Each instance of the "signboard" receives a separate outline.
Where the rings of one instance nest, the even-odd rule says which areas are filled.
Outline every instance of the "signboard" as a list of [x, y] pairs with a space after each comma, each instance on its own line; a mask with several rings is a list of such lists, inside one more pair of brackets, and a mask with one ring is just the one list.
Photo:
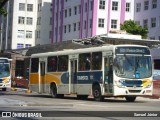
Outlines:
[[115, 53], [118, 54], [141, 54], [150, 55], [150, 52], [148, 48], [142, 47], [118, 47], [115, 49]]

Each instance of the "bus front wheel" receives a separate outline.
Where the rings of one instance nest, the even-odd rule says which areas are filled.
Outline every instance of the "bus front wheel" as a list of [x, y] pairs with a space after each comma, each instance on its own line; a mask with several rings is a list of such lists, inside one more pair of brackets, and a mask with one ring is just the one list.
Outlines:
[[92, 93], [95, 100], [96, 101], [103, 101], [104, 99], [104, 98], [101, 94], [101, 90], [99, 85], [95, 85], [94, 84]]
[[133, 102], [137, 99], [136, 98], [135, 96], [128, 96], [124, 98], [128, 101], [126, 102]]

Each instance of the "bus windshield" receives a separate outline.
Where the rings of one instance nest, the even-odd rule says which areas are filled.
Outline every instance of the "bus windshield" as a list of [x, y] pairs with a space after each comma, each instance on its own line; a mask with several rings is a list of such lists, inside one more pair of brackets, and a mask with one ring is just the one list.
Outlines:
[[144, 78], [151, 77], [152, 73], [152, 66], [151, 57], [149, 56], [135, 56], [127, 55], [123, 54], [125, 55], [117, 55], [114, 61], [114, 67], [115, 73], [118, 77], [134, 79], [135, 78], [140, 78], [140, 79]]
[[10, 72], [9, 65], [8, 63], [0, 63], [0, 78], [6, 77], [10, 76]]

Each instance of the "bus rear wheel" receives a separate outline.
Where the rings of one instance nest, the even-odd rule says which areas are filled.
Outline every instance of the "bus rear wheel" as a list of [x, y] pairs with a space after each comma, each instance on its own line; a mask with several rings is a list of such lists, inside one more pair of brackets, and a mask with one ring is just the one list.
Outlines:
[[124, 98], [128, 101], [126, 102], [133, 102], [137, 99], [136, 98], [135, 96], [128, 96]]
[[95, 100], [96, 101], [103, 101], [104, 99], [104, 98], [101, 94], [101, 90], [99, 85], [94, 85], [93, 88], [92, 93]]
[[52, 84], [50, 89], [51, 89], [50, 93], [52, 98], [60, 98], [64, 97], [64, 94], [57, 94], [57, 88], [55, 84]]

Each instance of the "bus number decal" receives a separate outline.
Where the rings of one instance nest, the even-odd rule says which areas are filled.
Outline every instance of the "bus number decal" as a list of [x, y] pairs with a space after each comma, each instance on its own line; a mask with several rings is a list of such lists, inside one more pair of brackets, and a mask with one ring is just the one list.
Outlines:
[[77, 80], [89, 80], [88, 76], [77, 76]]

